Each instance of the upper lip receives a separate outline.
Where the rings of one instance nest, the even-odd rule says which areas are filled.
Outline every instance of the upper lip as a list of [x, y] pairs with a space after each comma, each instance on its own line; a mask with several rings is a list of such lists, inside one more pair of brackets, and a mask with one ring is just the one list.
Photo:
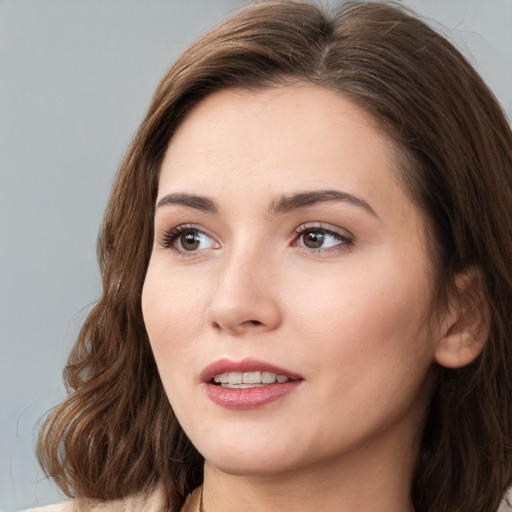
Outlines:
[[210, 382], [217, 375], [232, 372], [249, 372], [262, 371], [269, 372], [284, 376], [292, 380], [303, 379], [300, 375], [270, 363], [256, 359], [248, 358], [239, 361], [235, 361], [225, 358], [216, 361], [206, 367], [200, 374], [200, 380], [203, 382]]

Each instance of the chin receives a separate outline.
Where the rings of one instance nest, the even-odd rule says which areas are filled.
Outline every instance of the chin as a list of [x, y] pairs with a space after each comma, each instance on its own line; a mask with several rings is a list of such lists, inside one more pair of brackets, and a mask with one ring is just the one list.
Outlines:
[[292, 469], [289, 461], [284, 463], [283, 458], [279, 461], [273, 461], [272, 457], [263, 458], [257, 461], [253, 460], [236, 460], [233, 458], [219, 457], [214, 460], [206, 459], [207, 462], [223, 473], [235, 476], [240, 476], [263, 477], [287, 472]]
[[201, 443], [195, 445], [208, 463], [224, 473], [236, 476], [266, 476], [286, 472], [292, 469], [293, 462], [289, 454], [294, 452], [291, 447], [279, 446], [272, 446], [267, 442], [254, 443], [249, 445], [240, 443], [234, 443], [231, 439], [231, 442], [226, 444], [216, 441], [215, 446], [201, 446]]

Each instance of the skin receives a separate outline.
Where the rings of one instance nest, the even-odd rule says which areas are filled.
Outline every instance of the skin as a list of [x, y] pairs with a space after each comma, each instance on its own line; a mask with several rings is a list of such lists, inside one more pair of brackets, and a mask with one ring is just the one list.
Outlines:
[[[159, 204], [155, 214], [155, 241], [142, 295], [144, 319], [158, 368], [171, 404], [185, 432], [205, 458], [205, 512], [292, 510], [338, 511], [412, 511], [409, 492], [419, 435], [432, 387], [433, 365], [443, 334], [443, 323], [433, 324], [427, 313], [432, 302], [432, 276], [424, 240], [425, 221], [398, 181], [391, 156], [390, 142], [365, 112], [338, 93], [304, 84], [259, 91], [225, 90], [206, 97], [187, 117], [172, 138], [162, 166], [157, 203], [170, 194], [191, 194], [208, 198], [217, 206], [217, 213], [188, 204]], [[206, 366], [223, 357], [237, 361], [250, 357], [266, 361], [300, 375], [303, 381], [293, 392], [264, 406], [248, 410], [229, 410], [210, 401], [199, 376]], [[286, 195], [322, 190], [340, 191], [361, 201], [329, 200], [276, 212], [268, 209]], [[198, 248], [181, 245], [185, 238], [167, 234], [181, 224], [201, 231]], [[312, 250], [300, 229], [327, 229], [322, 247]]]

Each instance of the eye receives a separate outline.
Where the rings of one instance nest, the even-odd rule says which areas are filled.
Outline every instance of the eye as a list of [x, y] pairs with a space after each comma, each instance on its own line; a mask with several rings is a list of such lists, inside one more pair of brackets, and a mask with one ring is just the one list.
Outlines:
[[295, 245], [312, 251], [333, 250], [352, 247], [353, 242], [352, 238], [346, 234], [341, 233], [318, 226], [306, 227], [302, 226], [295, 231], [297, 236]]
[[194, 227], [188, 226], [179, 226], [164, 234], [160, 242], [163, 248], [172, 248], [181, 253], [194, 253], [217, 246], [218, 245], [212, 238], [202, 231]]

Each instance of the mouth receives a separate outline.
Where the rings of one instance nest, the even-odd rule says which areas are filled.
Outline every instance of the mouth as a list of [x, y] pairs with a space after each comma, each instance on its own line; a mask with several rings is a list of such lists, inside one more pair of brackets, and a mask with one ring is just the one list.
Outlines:
[[304, 378], [297, 374], [268, 363], [251, 359], [247, 359], [237, 362], [226, 359], [222, 359], [208, 366], [202, 373], [200, 378], [204, 385], [206, 394], [214, 403], [228, 409], [251, 409], [260, 407], [285, 397], [301, 387], [304, 382]]
[[228, 372], [215, 375], [212, 380], [213, 384], [226, 388], [235, 389], [241, 389], [263, 387], [277, 383], [282, 384], [293, 380], [284, 375], [279, 375], [275, 373], [267, 371], [252, 371], [250, 372]]

